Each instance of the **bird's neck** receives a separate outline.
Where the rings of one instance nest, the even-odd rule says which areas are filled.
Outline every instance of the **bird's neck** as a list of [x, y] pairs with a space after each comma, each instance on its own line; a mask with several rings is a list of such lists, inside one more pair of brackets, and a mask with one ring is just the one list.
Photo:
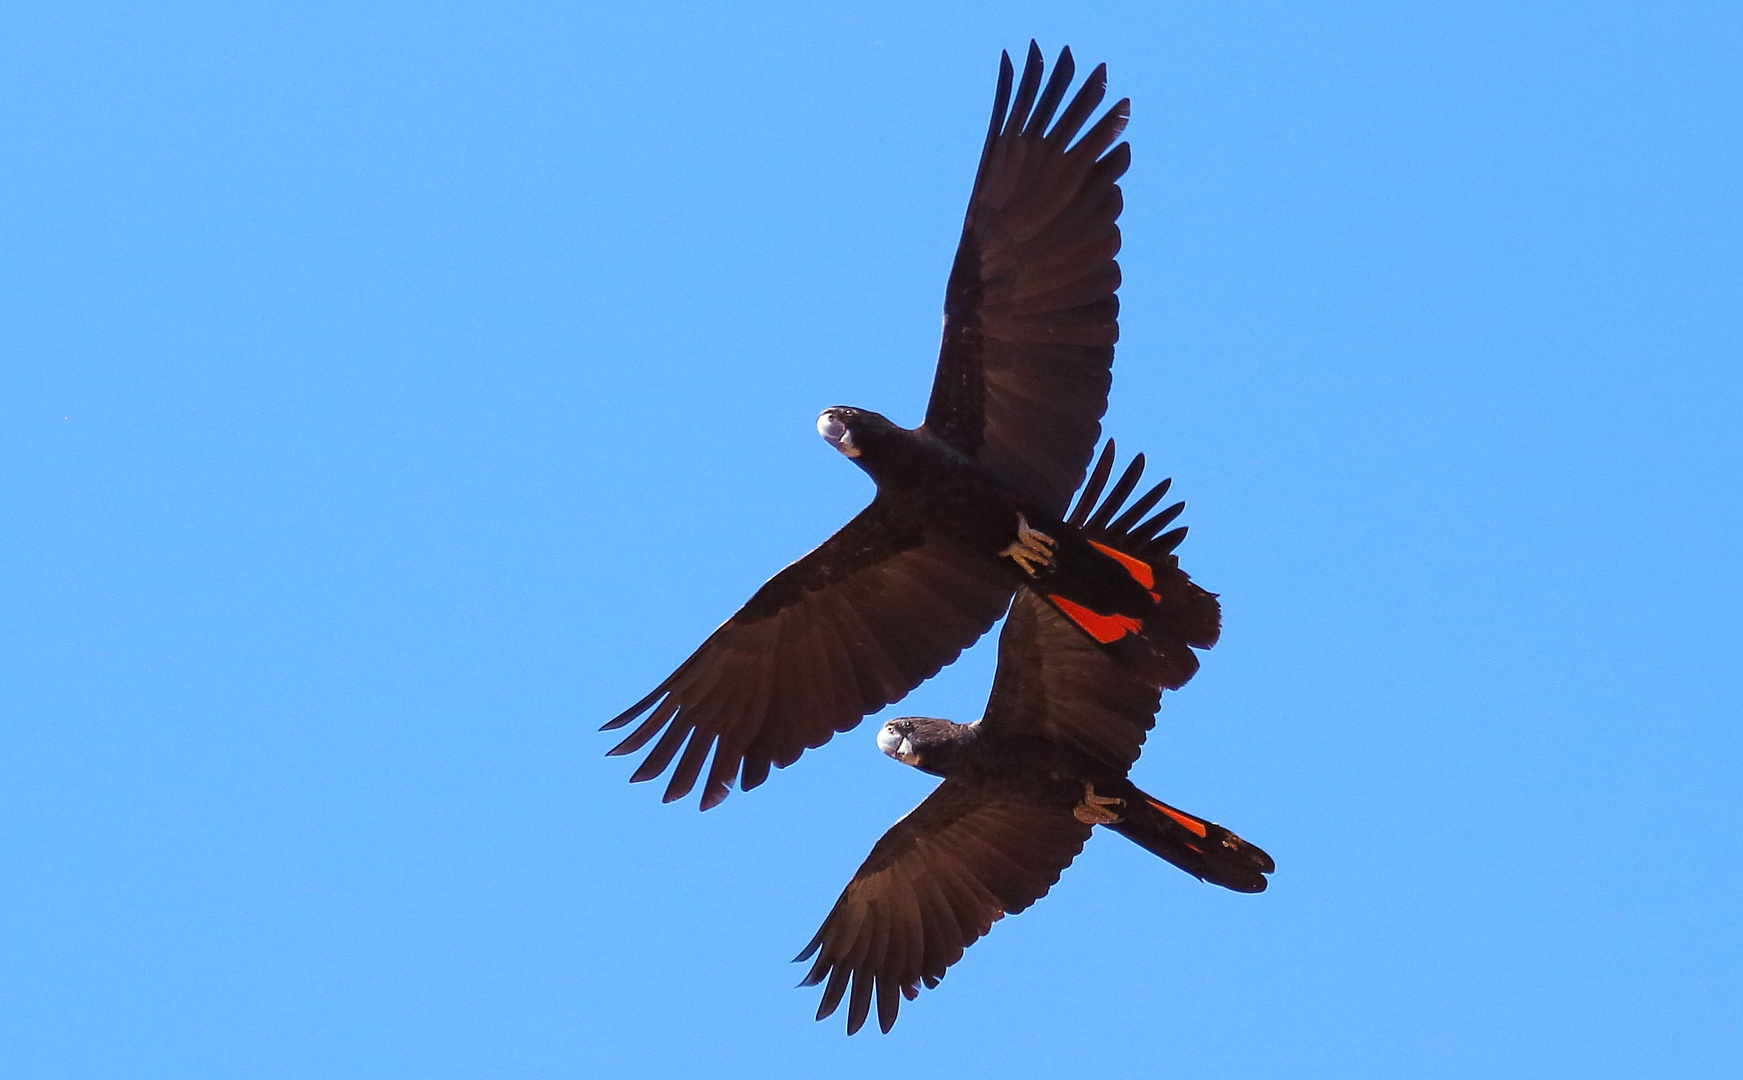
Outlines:
[[897, 491], [935, 489], [941, 477], [974, 466], [959, 451], [923, 430], [892, 427], [879, 433], [875, 444], [867, 448], [855, 462], [872, 477], [881, 490]]
[[931, 774], [943, 777], [973, 769], [978, 761], [981, 751], [980, 728], [974, 724], [954, 724], [948, 738], [935, 738], [922, 750], [920, 760], [916, 767]]

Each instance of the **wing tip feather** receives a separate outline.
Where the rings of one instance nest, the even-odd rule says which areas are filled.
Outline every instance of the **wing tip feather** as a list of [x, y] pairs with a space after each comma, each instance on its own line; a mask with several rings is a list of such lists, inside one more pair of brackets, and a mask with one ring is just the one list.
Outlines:
[[601, 726], [600, 731], [616, 730], [626, 725], [641, 714], [647, 711], [669, 689], [672, 679], [668, 678], [642, 699]]

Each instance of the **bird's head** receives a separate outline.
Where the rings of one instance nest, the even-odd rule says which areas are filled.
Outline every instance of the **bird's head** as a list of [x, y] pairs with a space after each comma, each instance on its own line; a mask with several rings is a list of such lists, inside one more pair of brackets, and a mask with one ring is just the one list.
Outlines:
[[877, 734], [877, 746], [885, 754], [905, 764], [934, 773], [952, 746], [971, 725], [958, 724], [948, 720], [922, 717], [900, 717], [887, 722]]
[[824, 410], [817, 418], [817, 430], [824, 440], [849, 459], [858, 459], [869, 449], [875, 450], [887, 432], [899, 430], [893, 423], [878, 413], [846, 406], [836, 406]]

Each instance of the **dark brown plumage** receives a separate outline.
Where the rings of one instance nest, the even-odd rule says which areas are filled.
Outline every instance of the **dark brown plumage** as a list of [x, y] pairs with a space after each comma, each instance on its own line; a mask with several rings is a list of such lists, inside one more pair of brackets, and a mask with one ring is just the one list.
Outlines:
[[1129, 102], [1121, 99], [1073, 145], [1072, 140], [1100, 102], [1106, 82], [1106, 65], [1098, 65], [1051, 129], [1047, 128], [1075, 72], [1070, 50], [1063, 50], [1038, 101], [1043, 64], [1034, 42], [1009, 112], [1004, 112], [1012, 74], [1008, 57], [1003, 57], [994, 113], [947, 287], [943, 341], [924, 428], [1010, 481], [1043, 509], [1059, 515], [1081, 481], [1096, 443], [1111, 381], [1112, 350], [1118, 338], [1119, 232], [1116, 222], [1124, 203], [1117, 182], [1131, 163], [1128, 144], [1113, 145], [1129, 116]]
[[1195, 663], [1183, 646], [1169, 655], [1162, 640], [1214, 641], [1215, 606], [1200, 599], [1200, 632], [1180, 637], [1170, 598], [1135, 581], [1128, 569], [1059, 518], [1091, 459], [1105, 409], [1117, 326], [1119, 178], [1130, 160], [1126, 144], [1113, 145], [1124, 127], [1128, 103], [1120, 101], [1084, 130], [1105, 94], [1105, 66], [1098, 66], [1067, 102], [1075, 65], [1066, 49], [1043, 86], [1043, 59], [1033, 42], [1019, 83], [1004, 56], [993, 113], [946, 293], [944, 337], [924, 424], [910, 431], [866, 410], [833, 407], [819, 417], [819, 432], [877, 481], [873, 503], [821, 546], [775, 576], [654, 691], [604, 726], [610, 730], [641, 721], [610, 753], [648, 752], [631, 779], [648, 780], [672, 768], [665, 799], [682, 798], [702, 779], [704, 810], [724, 798], [735, 778], [745, 790], [929, 678], [992, 626], [1020, 584], [1040, 586], [1078, 626], [1165, 685], [1179, 685]]
[[[985, 714], [976, 725], [913, 717], [890, 721], [879, 734], [880, 748], [946, 781], [879, 840], [799, 959], [816, 957], [802, 985], [824, 984], [819, 1020], [848, 1000], [848, 1033], [859, 1030], [875, 1001], [882, 1031], [894, 1025], [901, 997], [914, 998], [922, 985], [930, 988], [997, 919], [1023, 910], [1049, 890], [1100, 822], [1201, 879], [1243, 892], [1262, 891], [1275, 864], [1264, 852], [1217, 825], [1173, 808], [1138, 789], [1126, 776], [1154, 722], [1161, 690], [1087, 637], [1037, 591], [1019, 590], [1000, 639], [998, 666]], [[1148, 563], [1157, 581], [1191, 589], [1170, 551], [1179, 536], [1152, 539], [1180, 512], [1178, 504], [1140, 522], [1168, 488], [1165, 481], [1119, 514], [1143, 467], [1137, 457], [1094, 515], [1089, 513], [1112, 467], [1111, 442], [1074, 515], [1096, 541]]]

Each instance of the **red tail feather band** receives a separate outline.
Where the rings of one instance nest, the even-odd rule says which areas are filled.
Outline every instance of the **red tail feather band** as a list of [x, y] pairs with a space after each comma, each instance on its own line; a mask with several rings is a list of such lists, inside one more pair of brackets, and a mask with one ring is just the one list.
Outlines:
[[1200, 837], [1207, 837], [1207, 827], [1203, 823], [1154, 800], [1148, 800], [1151, 806], [1163, 813]]
[[1154, 586], [1154, 575], [1151, 566], [1141, 560], [1110, 547], [1094, 541], [1089, 541], [1093, 546], [1122, 564], [1130, 575], [1147, 590]]
[[1097, 613], [1083, 606], [1057, 596], [1049, 595], [1049, 599], [1063, 613], [1100, 643], [1108, 644], [1129, 633], [1138, 633], [1142, 627], [1140, 620], [1127, 616], [1110, 616]]

